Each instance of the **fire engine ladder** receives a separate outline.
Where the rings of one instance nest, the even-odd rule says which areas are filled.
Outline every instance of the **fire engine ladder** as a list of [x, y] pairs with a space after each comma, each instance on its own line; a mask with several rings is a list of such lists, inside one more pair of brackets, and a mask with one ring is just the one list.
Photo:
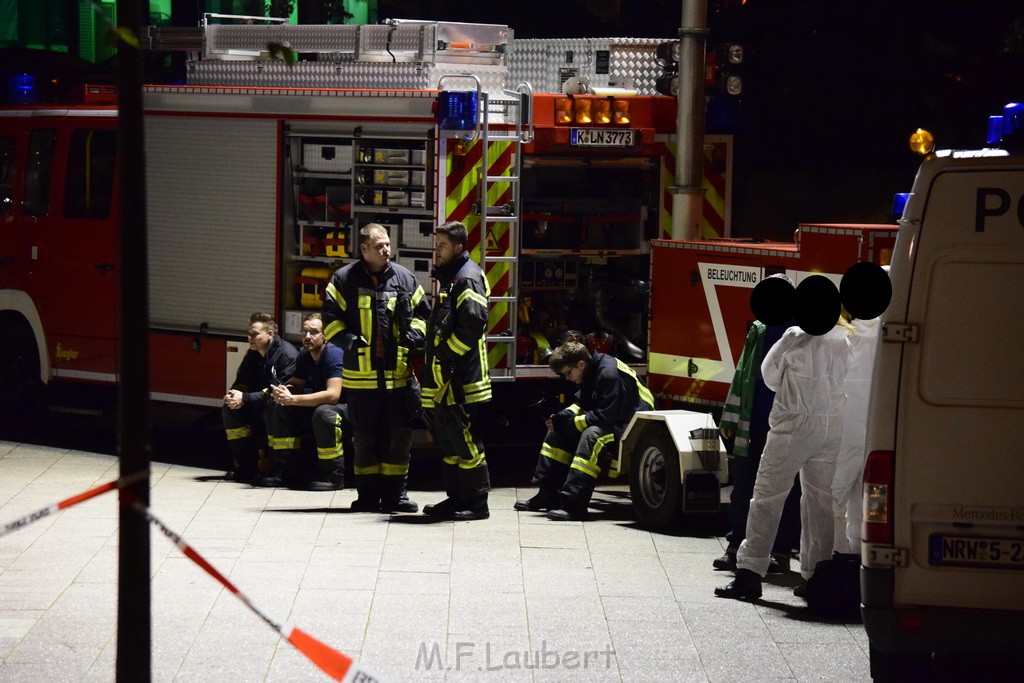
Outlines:
[[[489, 321], [506, 319], [508, 328], [493, 330], [487, 336], [488, 348], [504, 348], [504, 366], [492, 362], [491, 381], [514, 381], [516, 373], [516, 345], [518, 334], [519, 259], [521, 227], [521, 186], [522, 146], [532, 141], [534, 132], [530, 108], [533, 98], [533, 89], [529, 83], [521, 83], [516, 90], [505, 91], [500, 95], [481, 93], [479, 132], [482, 146], [481, 172], [485, 182], [480, 183], [477, 210], [480, 216], [482, 231], [481, 264], [486, 274], [497, 268], [507, 267], [508, 288], [505, 293], [490, 296], [488, 303]], [[500, 152], [491, 148], [492, 141], [508, 141], [512, 158], [507, 175], [487, 175]], [[489, 192], [492, 184], [506, 183], [510, 186], [507, 201], [499, 204], [491, 203], [506, 193]], [[498, 223], [506, 225], [508, 249], [504, 252], [497, 246], [503, 242], [496, 235]]]

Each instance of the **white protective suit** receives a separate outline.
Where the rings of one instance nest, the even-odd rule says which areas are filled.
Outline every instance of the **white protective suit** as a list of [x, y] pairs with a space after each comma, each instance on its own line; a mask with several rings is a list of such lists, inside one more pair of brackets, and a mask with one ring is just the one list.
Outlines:
[[808, 579], [813, 573], [817, 562], [831, 557], [833, 545], [833, 507], [832, 484], [841, 441], [844, 400], [843, 382], [847, 373], [850, 351], [846, 328], [837, 326], [824, 335], [813, 336], [796, 327], [790, 327], [765, 356], [761, 368], [765, 384], [776, 393], [769, 419], [770, 429], [757, 474], [747, 522], [746, 537], [737, 552], [737, 567], [751, 570], [764, 577], [769, 564], [770, 553], [785, 501], [796, 473], [800, 473], [802, 489], [801, 506], [802, 529], [800, 546], [801, 574]]
[[832, 487], [834, 503], [834, 550], [841, 553], [860, 553], [862, 510], [862, 492], [863, 470], [866, 458], [865, 446], [868, 405], [872, 374], [877, 348], [877, 339], [880, 322], [878, 318], [867, 320], [852, 320], [855, 332], [849, 339], [851, 350], [850, 362], [844, 386], [846, 395], [841, 446]]

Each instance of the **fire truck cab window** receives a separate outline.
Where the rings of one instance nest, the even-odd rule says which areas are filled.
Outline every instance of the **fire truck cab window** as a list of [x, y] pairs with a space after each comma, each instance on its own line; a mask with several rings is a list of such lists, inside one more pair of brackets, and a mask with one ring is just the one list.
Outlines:
[[111, 130], [83, 130], [75, 130], [70, 137], [64, 196], [64, 213], [66, 217], [97, 219], [106, 218], [110, 212], [116, 155], [116, 133]]
[[52, 129], [33, 130], [30, 139], [28, 165], [26, 176], [26, 181], [24, 209], [28, 215], [37, 216], [44, 216], [48, 213], [53, 158], [56, 139], [56, 132]]
[[13, 199], [13, 184], [15, 153], [15, 142], [13, 138], [5, 137], [0, 139], [0, 214], [5, 214], [11, 211]]

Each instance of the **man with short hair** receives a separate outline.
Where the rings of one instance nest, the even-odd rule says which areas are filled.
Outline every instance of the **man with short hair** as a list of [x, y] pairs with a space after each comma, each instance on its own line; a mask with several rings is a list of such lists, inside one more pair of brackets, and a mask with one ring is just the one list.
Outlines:
[[[575, 402], [546, 420], [548, 431], [544, 439], [533, 480], [541, 490], [530, 499], [516, 501], [514, 508], [520, 511], [535, 511], [548, 510], [547, 518], [557, 521], [583, 520], [604, 461], [611, 460], [620, 438], [637, 410], [654, 410], [653, 396], [644, 383], [628, 365], [609, 355], [598, 352], [591, 353], [583, 343], [571, 341], [558, 346], [549, 359], [549, 366], [555, 373], [578, 386]], [[617, 459], [613, 464], [613, 472], [618, 468]]]
[[411, 353], [422, 346], [430, 308], [423, 289], [410, 271], [401, 265], [390, 262], [390, 239], [383, 225], [369, 224], [359, 230], [360, 260], [335, 271], [326, 290], [323, 311], [326, 337], [346, 350], [343, 373], [350, 418], [353, 424], [354, 468], [358, 496], [351, 506], [353, 511], [416, 512], [419, 507], [405, 495], [412, 437], [412, 420], [419, 408], [419, 387], [412, 370]]
[[268, 390], [275, 375], [282, 382], [288, 382], [294, 373], [298, 351], [293, 345], [278, 336], [278, 325], [271, 314], [259, 312], [250, 315], [248, 330], [249, 350], [243, 358], [233, 383], [223, 398], [222, 418], [233, 463], [226, 477], [244, 483], [255, 483], [258, 477], [258, 453], [263, 434], [263, 422]]
[[[310, 313], [304, 317], [301, 330], [303, 347], [297, 358], [295, 373], [288, 383], [276, 383], [271, 388], [271, 401], [267, 413], [267, 426], [271, 452], [272, 473], [260, 480], [259, 486], [279, 486], [283, 481], [296, 488], [319, 491], [341, 489], [344, 484], [343, 422], [346, 414], [345, 405], [338, 405], [342, 389], [343, 352], [324, 338], [321, 313]], [[301, 448], [301, 436], [311, 423], [317, 448], [317, 458], [315, 462], [304, 454]]]
[[437, 441], [444, 451], [442, 473], [447, 498], [439, 503], [425, 506], [424, 513], [438, 518], [469, 521], [489, 518], [487, 500], [490, 484], [484, 448], [479, 432], [479, 421], [492, 396], [485, 342], [488, 314], [489, 285], [481, 268], [468, 257], [466, 227], [460, 222], [450, 221], [434, 229], [435, 265], [432, 275], [438, 282], [437, 300], [428, 323], [426, 339], [426, 360], [422, 374], [424, 414]]

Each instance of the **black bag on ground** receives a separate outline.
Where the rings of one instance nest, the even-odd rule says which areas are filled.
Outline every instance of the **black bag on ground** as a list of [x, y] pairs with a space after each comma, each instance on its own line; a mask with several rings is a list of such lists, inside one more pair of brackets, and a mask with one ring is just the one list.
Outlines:
[[813, 575], [807, 582], [806, 600], [809, 612], [822, 617], [847, 620], [860, 618], [860, 589], [859, 578], [860, 558], [859, 554], [845, 554], [836, 552], [831, 559], [818, 562]]

